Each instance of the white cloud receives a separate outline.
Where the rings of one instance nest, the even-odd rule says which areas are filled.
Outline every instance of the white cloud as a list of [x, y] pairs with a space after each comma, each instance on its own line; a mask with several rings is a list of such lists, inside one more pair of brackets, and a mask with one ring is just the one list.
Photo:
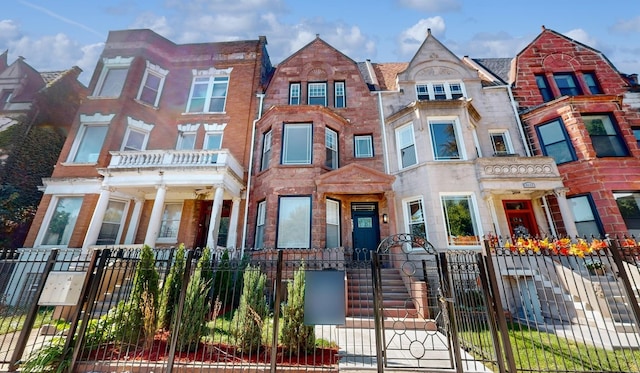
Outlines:
[[533, 40], [533, 38], [521, 37], [515, 37], [505, 32], [499, 32], [497, 33], [478, 33], [474, 35], [472, 39], [467, 42], [457, 45], [451, 48], [454, 53], [458, 53], [462, 55], [467, 55], [473, 58], [509, 57], [513, 57], [518, 53], [529, 43]]
[[402, 6], [414, 9], [428, 12], [449, 11], [456, 11], [461, 9], [461, 3], [457, 0], [398, 0], [398, 3]]
[[15, 21], [11, 20], [0, 20], [0, 43], [5, 43], [11, 40], [18, 38], [20, 34], [18, 25]]
[[623, 33], [634, 32], [640, 32], [640, 16], [635, 16], [637, 17], [627, 20], [620, 20], [614, 24], [611, 28], [614, 31]]
[[444, 19], [439, 16], [419, 20], [416, 24], [405, 30], [400, 34], [398, 42], [399, 46], [399, 52], [402, 57], [412, 56], [425, 39], [427, 34], [427, 30], [430, 29], [433, 35], [439, 38], [444, 35], [446, 27]]
[[174, 32], [167, 19], [165, 16], [159, 16], [152, 12], [143, 12], [137, 17], [131, 25], [130, 28], [137, 29], [150, 29], [159, 34], [169, 39], [173, 36]]
[[579, 42], [589, 46], [595, 49], [598, 48], [597, 44], [597, 40], [593, 38], [584, 30], [579, 28], [580, 29], [575, 29], [562, 33], [566, 36]]

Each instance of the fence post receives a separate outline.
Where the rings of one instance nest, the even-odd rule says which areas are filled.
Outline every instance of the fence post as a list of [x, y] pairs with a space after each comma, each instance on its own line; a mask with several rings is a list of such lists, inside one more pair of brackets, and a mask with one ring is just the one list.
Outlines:
[[[73, 317], [71, 326], [65, 344], [64, 351], [70, 348], [74, 338], [75, 332], [82, 314], [83, 307], [86, 305], [84, 316], [78, 332], [78, 336], [74, 346], [71, 362], [69, 366], [69, 372], [73, 372], [76, 366], [78, 357], [82, 346], [90, 317], [91, 306], [94, 302], [102, 280], [104, 269], [107, 265], [107, 261], [110, 257], [111, 249], [105, 249], [103, 250], [94, 250], [90, 260], [83, 286], [79, 304], [78, 304]], [[99, 252], [100, 262], [97, 264]], [[93, 273], [95, 269], [95, 276]]]
[[283, 259], [283, 251], [278, 249], [277, 259], [277, 263], [275, 285], [275, 298], [274, 305], [273, 328], [272, 341], [271, 354], [270, 369], [271, 373], [275, 373], [276, 371], [278, 339], [279, 321], [281, 297], [282, 285]]
[[610, 251], [617, 268], [618, 268], [618, 276], [621, 280], [628, 298], [628, 302], [631, 308], [635, 318], [636, 328], [637, 331], [640, 331], [640, 306], [637, 300], [636, 294], [631, 284], [628, 273], [624, 267], [624, 261], [622, 256], [619, 251], [620, 249], [617, 244], [616, 240], [611, 240]]
[[[501, 372], [505, 371], [504, 363], [501, 359], [506, 358], [508, 368], [506, 371], [513, 373], [517, 372], [507, 326], [496, 277], [495, 270], [491, 256], [491, 252], [486, 243], [482, 253], [477, 253], [481, 281], [486, 300], [490, 302], [491, 308], [489, 314], [492, 322], [490, 326], [496, 349], [497, 360]], [[502, 343], [501, 345], [497, 343], [497, 336], [495, 330], [495, 325], [497, 325], [501, 335]], [[502, 350], [499, 349], [502, 345]]]
[[38, 301], [44, 289], [45, 284], [49, 274], [52, 270], [56, 261], [59, 249], [52, 249], [50, 253], [42, 274], [41, 278], [34, 296], [33, 301], [29, 308], [27, 315], [17, 342], [16, 348], [13, 353], [8, 368], [9, 373], [17, 370], [17, 366], [24, 352], [30, 334], [36, 319], [38, 308]]
[[371, 267], [372, 273], [373, 295], [374, 318], [377, 362], [377, 373], [384, 373], [384, 356], [383, 347], [386, 348], [386, 344], [383, 327], [384, 319], [384, 312], [382, 309], [382, 299], [380, 277], [378, 272], [381, 265], [380, 263], [379, 254], [375, 251], [371, 251]]
[[167, 373], [171, 373], [174, 365], [177, 343], [178, 333], [185, 301], [188, 284], [191, 274], [191, 267], [194, 255], [194, 250], [188, 250], [186, 259], [182, 282], [182, 286], [177, 307], [175, 310], [173, 328], [171, 332], [171, 341], [167, 365]]
[[449, 327], [450, 334], [449, 337], [452, 344], [456, 372], [461, 373], [463, 372], [460, 343], [459, 344], [457, 323], [455, 315], [454, 304], [454, 297], [452, 292], [447, 260], [446, 253], [439, 253], [437, 264], [440, 275], [441, 292], [439, 301], [444, 304], [444, 306], [447, 312]]

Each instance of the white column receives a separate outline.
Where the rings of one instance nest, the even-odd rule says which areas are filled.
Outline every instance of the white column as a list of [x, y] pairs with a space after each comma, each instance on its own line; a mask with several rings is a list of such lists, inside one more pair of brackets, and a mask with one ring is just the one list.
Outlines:
[[107, 209], [111, 192], [108, 188], [103, 188], [100, 193], [100, 195], [96, 205], [88, 228], [85, 237], [82, 248], [82, 252], [87, 252], [89, 246], [95, 245], [97, 241], [102, 225], [105, 213]]
[[144, 244], [154, 248], [158, 237], [160, 228], [161, 226], [163, 210], [164, 210], [164, 204], [166, 193], [166, 187], [164, 184], [157, 187], [157, 190], [151, 214], [147, 231], [144, 242]]
[[572, 238], [576, 237], [578, 234], [577, 229], [573, 215], [566, 198], [566, 192], [569, 190], [566, 188], [557, 188], [553, 190], [556, 197], [560, 211], [565, 227], [567, 235]]
[[238, 197], [233, 197], [232, 202], [232, 206], [229, 224], [229, 228], [227, 242], [227, 247], [231, 249], [236, 247], [237, 234], [238, 226], [239, 215], [240, 203], [241, 199]]
[[129, 224], [127, 232], [124, 243], [127, 244], [133, 244], [135, 240], [135, 235], [137, 231], [141, 215], [144, 199], [140, 198], [136, 198], [134, 207]]
[[224, 191], [223, 187], [217, 187], [214, 196], [210, 220], [209, 229], [207, 236], [207, 246], [213, 251], [217, 246], [217, 241], [219, 230], [220, 220], [222, 208]]

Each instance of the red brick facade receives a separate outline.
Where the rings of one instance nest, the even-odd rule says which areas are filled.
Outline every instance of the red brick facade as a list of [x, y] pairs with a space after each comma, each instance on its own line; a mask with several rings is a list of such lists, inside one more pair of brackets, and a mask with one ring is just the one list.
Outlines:
[[[364, 202], [377, 204], [380, 236], [384, 237], [390, 234], [389, 225], [382, 223], [381, 215], [389, 213], [388, 196], [393, 178], [384, 174], [382, 138], [376, 96], [370, 92], [355, 62], [321, 40], [318, 38], [279, 64], [267, 89], [264, 103], [265, 111], [256, 128], [256, 141], [253, 171], [254, 175], [249, 205], [248, 246], [254, 246], [258, 203], [266, 201], [265, 229], [263, 239], [264, 247], [277, 247], [279, 199], [283, 196], [311, 196], [311, 236], [309, 240], [309, 247], [326, 247], [326, 199], [338, 201], [340, 205], [340, 245], [349, 247], [353, 246], [350, 223], [352, 202]], [[312, 159], [309, 164], [297, 165], [283, 164], [283, 142], [285, 125], [293, 123], [309, 123], [312, 127]], [[327, 128], [338, 133], [338, 168], [333, 170], [325, 165], [326, 155], [325, 132]], [[355, 158], [354, 139], [356, 135], [370, 135], [373, 142], [373, 157]], [[309, 83], [326, 83], [326, 107], [319, 105], [308, 105]], [[271, 130], [271, 150], [268, 167], [261, 170], [264, 134]], [[346, 102], [345, 107], [335, 107], [335, 82], [344, 82]], [[344, 181], [339, 190], [323, 187], [323, 179], [335, 175]], [[300, 85], [300, 105], [289, 105], [291, 83]]]
[[[559, 119], [564, 127], [566, 140], [573, 153], [572, 160], [561, 162], [558, 167], [568, 191], [567, 197], [588, 196], [593, 202], [595, 218], [600, 227], [600, 234], [625, 235], [629, 233], [615, 200], [613, 192], [640, 192], [640, 150], [632, 129], [640, 125], [640, 116], [637, 109], [630, 108], [624, 101], [624, 95], [629, 89], [627, 82], [608, 60], [598, 51], [550, 30], [544, 29], [541, 34], [516, 57], [515, 74], [513, 94], [520, 107], [522, 123], [535, 154], [552, 155], [551, 145], [546, 147], [540, 136], [540, 127]], [[610, 117], [617, 134], [613, 136], [623, 144], [617, 156], [598, 156], [591, 137], [585, 124], [584, 116], [605, 115]], [[559, 74], [572, 76], [579, 94], [563, 94], [555, 80]], [[551, 97], [546, 102], [536, 80], [536, 76], [545, 78]], [[589, 76], [595, 76], [600, 92], [593, 92], [589, 85]], [[560, 228], [562, 223], [557, 221]]]

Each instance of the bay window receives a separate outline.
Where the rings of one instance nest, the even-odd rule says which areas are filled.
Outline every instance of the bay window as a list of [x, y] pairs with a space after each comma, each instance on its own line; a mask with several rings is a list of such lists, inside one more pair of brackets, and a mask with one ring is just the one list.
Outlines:
[[279, 197], [279, 208], [277, 234], [277, 248], [310, 248], [311, 218], [311, 197], [307, 196], [293, 196], [291, 197]]

